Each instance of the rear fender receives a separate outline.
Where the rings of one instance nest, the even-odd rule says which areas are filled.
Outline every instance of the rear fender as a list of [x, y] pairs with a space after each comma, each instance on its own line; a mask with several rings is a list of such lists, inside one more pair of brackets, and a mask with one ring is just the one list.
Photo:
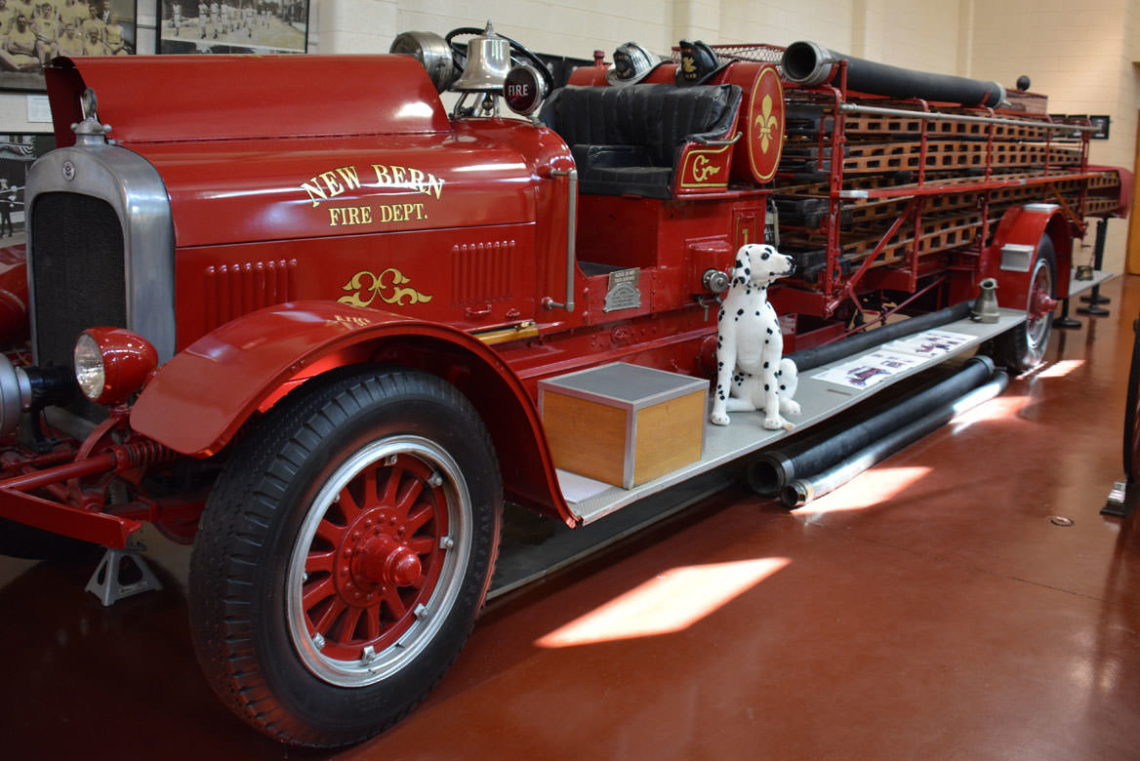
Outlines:
[[1052, 241], [1056, 258], [1056, 294], [1060, 297], [1068, 293], [1072, 258], [1072, 239], [1071, 228], [1060, 208], [1049, 203], [1009, 208], [1002, 217], [992, 243], [986, 251], [981, 268], [982, 277], [994, 277], [998, 283], [997, 295], [1000, 306], [1025, 310], [1028, 300], [1030, 275], [1036, 262], [1038, 242], [1048, 233]]
[[537, 410], [520, 381], [499, 356], [473, 337], [445, 326], [371, 309], [314, 301], [268, 307], [227, 323], [193, 343], [160, 368], [132, 408], [130, 422], [134, 430], [182, 454], [204, 458], [220, 452], [252, 415], [268, 409], [289, 392], [331, 370], [351, 364], [384, 362], [417, 368], [439, 375], [465, 393], [480, 413], [495, 443], [508, 498], [577, 525], [562, 497]]

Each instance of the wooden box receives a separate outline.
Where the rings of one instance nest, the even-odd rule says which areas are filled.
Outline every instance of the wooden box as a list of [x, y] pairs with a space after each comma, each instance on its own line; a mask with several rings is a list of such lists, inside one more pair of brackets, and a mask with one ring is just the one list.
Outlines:
[[627, 489], [666, 474], [701, 458], [708, 381], [631, 364], [613, 363], [539, 382], [539, 406], [556, 467]]

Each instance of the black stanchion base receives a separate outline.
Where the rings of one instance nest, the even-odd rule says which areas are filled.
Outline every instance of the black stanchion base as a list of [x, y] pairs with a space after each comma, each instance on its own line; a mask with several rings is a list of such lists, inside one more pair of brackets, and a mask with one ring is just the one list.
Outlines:
[[1128, 519], [1133, 515], [1140, 497], [1140, 489], [1137, 484], [1121, 481], [1114, 483], [1104, 506], [1100, 511], [1101, 515]]
[[1060, 317], [1054, 319], [1053, 324], [1052, 322], [1053, 327], [1064, 329], [1079, 329], [1084, 325], [1078, 320], [1068, 317]]
[[1111, 303], [1111, 298], [1101, 296], [1098, 294], [1091, 295], [1084, 295], [1080, 296], [1080, 301], [1091, 304], [1106, 304]]
[[1107, 316], [1111, 314], [1110, 310], [1103, 309], [1097, 306], [1090, 305], [1089, 307], [1081, 307], [1076, 310], [1079, 314], [1084, 314], [1094, 316]]

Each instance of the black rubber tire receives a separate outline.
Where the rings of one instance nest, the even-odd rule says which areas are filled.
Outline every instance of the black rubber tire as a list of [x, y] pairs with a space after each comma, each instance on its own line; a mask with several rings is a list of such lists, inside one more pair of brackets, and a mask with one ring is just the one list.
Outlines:
[[[1040, 318], [1043, 322], [1039, 329], [1032, 327], [1029, 320], [995, 339], [992, 348], [992, 355], [998, 365], [1005, 368], [1013, 375], [1018, 375], [1034, 368], [1043, 361], [1052, 329], [1053, 314], [1049, 313]], [[1039, 275], [1039, 268], [1046, 268], [1050, 287], [1049, 297], [1057, 298], [1057, 270], [1054, 246], [1049, 235], [1045, 233], [1040, 240], [1030, 277], [1030, 288], [1029, 301], [1033, 298], [1033, 284]]]
[[[306, 747], [336, 747], [356, 743], [383, 731], [411, 711], [441, 678], [466, 642], [488, 589], [498, 548], [502, 500], [501, 480], [493, 445], [475, 409], [458, 390], [433, 375], [409, 370], [374, 367], [349, 371], [341, 377], [314, 381], [281, 402], [237, 445], [208, 502], [192, 556], [189, 590], [191, 628], [197, 655], [211, 685], [225, 703], [249, 724], [280, 741]], [[316, 515], [330, 488], [336, 506], [357, 476], [335, 492], [336, 480], [342, 472], [379, 474], [395, 460], [378, 454], [358, 471], [350, 470], [364, 452], [412, 437], [428, 441], [452, 458], [458, 474], [423, 492], [467, 490], [471, 517], [466, 534], [448, 522], [447, 529], [460, 534], [452, 561], [450, 602], [437, 603], [444, 582], [433, 584], [427, 606], [442, 613], [421, 626], [434, 634], [417, 636], [410, 648], [387, 647], [382, 652], [400, 662], [407, 652], [419, 653], [376, 683], [344, 687], [319, 675], [326, 644], [316, 644], [316, 670], [304, 660], [306, 645], [294, 638], [296, 609], [307, 616], [300, 592], [293, 596], [287, 587], [291, 572], [296, 572], [296, 548], [309, 553], [319, 540], [304, 534], [307, 516]], [[348, 535], [333, 548], [333, 582]], [[297, 590], [309, 590], [310, 578], [307, 558]], [[365, 668], [361, 662], [335, 661]], [[412, 631], [421, 624], [418, 610]]]
[[45, 531], [6, 519], [0, 519], [0, 555], [23, 559], [57, 561], [86, 561], [94, 556], [101, 546]]

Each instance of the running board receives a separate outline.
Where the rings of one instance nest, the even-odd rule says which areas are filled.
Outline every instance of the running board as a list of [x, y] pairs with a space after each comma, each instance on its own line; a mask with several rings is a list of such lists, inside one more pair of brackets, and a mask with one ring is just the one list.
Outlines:
[[[730, 426], [715, 426], [705, 421], [703, 456], [699, 460], [661, 477], [628, 490], [561, 470], [557, 471], [563, 495], [575, 516], [584, 524], [589, 524], [634, 503], [747, 455], [775, 444], [791, 434], [785, 430], [771, 431], [763, 428], [761, 412], [730, 413]], [[830, 373], [835, 378], [837, 367], [853, 367], [858, 360], [900, 342], [912, 342], [924, 333], [908, 336], [813, 369], [801, 374], [795, 400], [801, 404], [802, 414], [790, 419], [798, 433], [817, 425], [905, 379], [967, 352], [1024, 322], [1025, 311], [1001, 308], [997, 323], [986, 324], [964, 319], [936, 328], [936, 332], [959, 334], [965, 338], [961, 343], [935, 356], [919, 358], [907, 368], [876, 380], [875, 384], [862, 388], [818, 377]]]

